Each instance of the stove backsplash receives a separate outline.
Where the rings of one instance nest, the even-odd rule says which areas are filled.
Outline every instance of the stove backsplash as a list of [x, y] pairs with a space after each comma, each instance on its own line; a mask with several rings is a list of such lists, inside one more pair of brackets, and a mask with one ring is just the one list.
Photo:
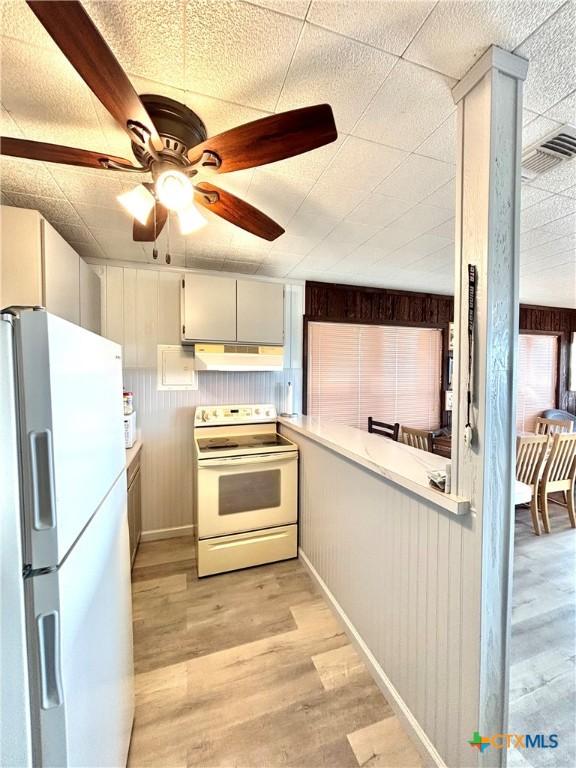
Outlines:
[[192, 449], [193, 410], [196, 405], [238, 403], [274, 403], [280, 413], [284, 411], [287, 385], [290, 380], [294, 389], [294, 410], [301, 412], [302, 369], [286, 369], [280, 372], [198, 372], [198, 391], [157, 391], [157, 370], [147, 368], [127, 368], [124, 372], [124, 387], [134, 393], [134, 405], [137, 415], [137, 424], [143, 443], [142, 500], [143, 532], [181, 528], [183, 533], [192, 532], [193, 474], [192, 470], [193, 454]]

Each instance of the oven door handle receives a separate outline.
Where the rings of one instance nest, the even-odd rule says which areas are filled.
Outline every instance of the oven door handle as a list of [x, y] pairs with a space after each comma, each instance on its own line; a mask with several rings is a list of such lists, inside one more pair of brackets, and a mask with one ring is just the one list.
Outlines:
[[200, 460], [198, 463], [198, 470], [201, 470], [224, 467], [233, 467], [250, 464], [257, 465], [264, 463], [275, 463], [296, 460], [298, 455], [298, 451], [290, 451], [290, 452], [234, 457], [216, 459]]

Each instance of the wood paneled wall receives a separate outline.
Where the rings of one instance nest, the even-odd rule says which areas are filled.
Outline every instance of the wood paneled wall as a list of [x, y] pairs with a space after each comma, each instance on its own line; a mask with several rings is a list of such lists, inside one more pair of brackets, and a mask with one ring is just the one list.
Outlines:
[[[452, 296], [317, 282], [307, 282], [305, 294], [305, 321], [341, 322], [371, 324], [386, 324], [440, 328], [444, 329], [443, 377], [446, 373], [448, 323], [453, 320], [454, 304]], [[576, 414], [576, 392], [568, 391], [568, 365], [570, 332], [576, 331], [576, 309], [520, 305], [520, 331], [558, 333], [560, 338], [560, 366], [558, 407]], [[448, 422], [448, 414], [443, 412], [444, 423]], [[306, 333], [304, 340], [306, 358]]]

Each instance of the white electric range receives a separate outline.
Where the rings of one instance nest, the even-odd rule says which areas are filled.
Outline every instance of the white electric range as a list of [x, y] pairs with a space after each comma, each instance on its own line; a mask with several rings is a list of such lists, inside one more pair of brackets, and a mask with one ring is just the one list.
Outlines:
[[278, 433], [276, 408], [271, 404], [253, 405], [199, 406], [194, 412], [195, 519], [197, 530], [197, 564], [199, 577], [297, 557], [297, 514], [298, 446]]

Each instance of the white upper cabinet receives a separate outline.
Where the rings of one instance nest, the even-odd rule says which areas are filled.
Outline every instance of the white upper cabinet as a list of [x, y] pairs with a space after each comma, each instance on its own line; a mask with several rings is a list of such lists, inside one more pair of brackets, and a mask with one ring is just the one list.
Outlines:
[[53, 227], [46, 221], [42, 219], [43, 237], [43, 251], [44, 305], [48, 311], [76, 324], [80, 324], [80, 260], [78, 255]]
[[251, 343], [265, 345], [284, 345], [284, 286], [280, 283], [263, 282], [252, 280], [237, 280], [237, 342], [242, 343]]
[[182, 321], [183, 325], [182, 341], [187, 342], [201, 341], [222, 342], [234, 342], [236, 338], [236, 280], [232, 278], [214, 277], [206, 275], [186, 275], [184, 280]]
[[203, 275], [186, 275], [183, 281], [182, 302], [182, 339], [183, 343], [204, 342], [222, 342], [261, 345], [282, 345], [284, 338], [284, 290], [282, 284], [253, 280], [238, 280], [226, 277]]
[[[90, 269], [79, 257], [75, 251], [41, 215], [38, 211], [2, 206], [1, 214], [0, 289], [0, 307], [17, 306], [43, 306], [50, 312], [76, 324], [81, 324], [81, 269]], [[96, 284], [88, 273], [84, 271], [84, 294], [88, 289], [88, 282], [93, 286], [90, 290], [92, 303], [98, 300], [98, 308], [85, 306], [85, 314], [91, 318], [84, 326], [96, 330], [94, 316], [99, 313], [100, 290], [97, 275], [92, 275], [98, 283], [98, 297], [96, 298]]]
[[80, 274], [80, 324], [85, 328], [99, 334], [101, 327], [101, 284], [100, 279], [92, 267], [81, 259], [79, 260]]

